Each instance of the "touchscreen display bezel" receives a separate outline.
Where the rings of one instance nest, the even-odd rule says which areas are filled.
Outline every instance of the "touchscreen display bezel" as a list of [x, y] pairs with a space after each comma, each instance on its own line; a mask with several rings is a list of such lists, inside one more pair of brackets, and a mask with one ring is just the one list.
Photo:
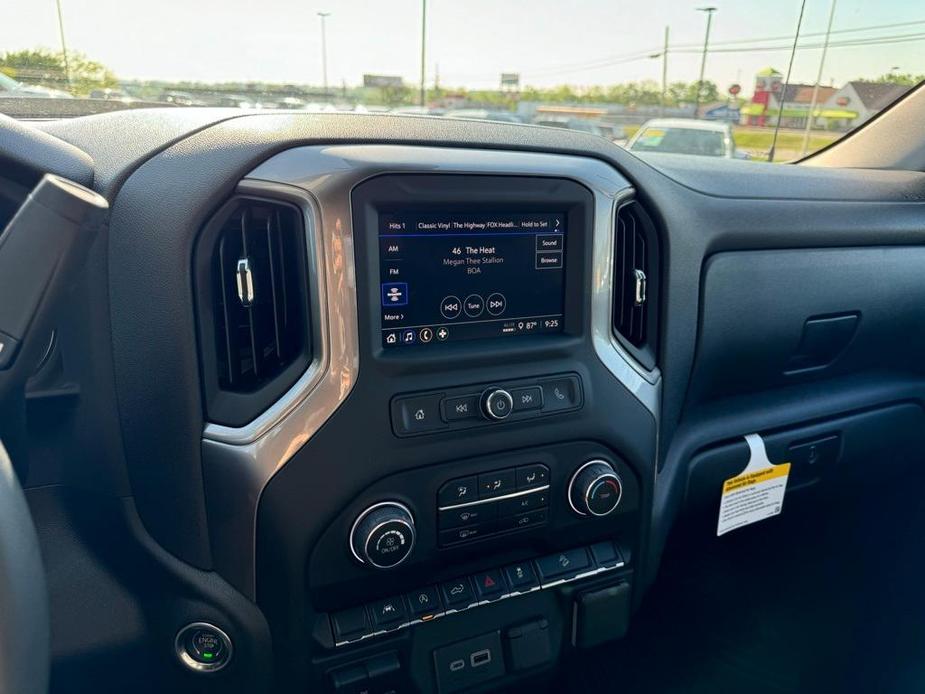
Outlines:
[[[588, 274], [591, 263], [591, 229], [594, 211], [593, 195], [586, 187], [572, 180], [563, 178], [464, 174], [381, 174], [360, 184], [352, 191], [352, 201], [361, 341], [378, 360], [401, 362], [406, 359], [444, 361], [470, 356], [474, 358], [533, 353], [537, 355], [576, 345], [579, 338], [586, 334], [590, 305]], [[418, 343], [398, 349], [385, 349], [382, 342], [379, 235], [380, 215], [402, 210], [469, 210], [486, 212], [561, 213], [565, 215], [567, 243], [564, 259], [563, 328], [561, 332], [516, 336], [505, 335], [424, 345]]]

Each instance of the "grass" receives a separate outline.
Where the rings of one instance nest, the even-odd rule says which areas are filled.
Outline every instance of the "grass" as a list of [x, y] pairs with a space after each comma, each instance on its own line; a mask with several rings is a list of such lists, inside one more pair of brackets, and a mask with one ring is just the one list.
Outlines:
[[[738, 129], [734, 129], [734, 137], [737, 147], [748, 150], [766, 151], [770, 149], [773, 138], [773, 128], [759, 130], [753, 129]], [[798, 150], [802, 148], [803, 132], [783, 131], [779, 132], [777, 145], [778, 149]], [[814, 151], [827, 145], [839, 138], [841, 133], [811, 133], [808, 145], [810, 151]]]

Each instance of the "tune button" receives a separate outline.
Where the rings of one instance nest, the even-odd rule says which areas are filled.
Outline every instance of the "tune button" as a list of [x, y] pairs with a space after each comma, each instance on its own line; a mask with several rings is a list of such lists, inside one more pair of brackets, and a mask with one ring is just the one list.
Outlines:
[[472, 294], [467, 296], [464, 302], [464, 311], [467, 316], [471, 318], [476, 318], [483, 314], [484, 308], [484, 300], [479, 294]]
[[482, 408], [486, 417], [496, 420], [502, 420], [508, 417], [512, 412], [514, 403], [512, 395], [508, 391], [501, 388], [489, 388], [483, 393], [482, 402]]

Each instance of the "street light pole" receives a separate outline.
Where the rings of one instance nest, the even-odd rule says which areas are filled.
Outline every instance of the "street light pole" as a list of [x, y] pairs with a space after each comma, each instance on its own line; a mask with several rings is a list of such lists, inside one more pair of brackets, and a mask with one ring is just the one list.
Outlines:
[[420, 107], [426, 107], [426, 88], [425, 81], [426, 59], [426, 22], [427, 0], [422, 0], [422, 13], [421, 36], [421, 52], [420, 75]]
[[326, 39], [326, 18], [332, 13], [319, 11], [317, 14], [321, 21], [321, 33], [322, 55], [323, 85], [323, 89], [326, 97], [328, 94], [328, 81], [327, 62]]
[[664, 35], [664, 44], [662, 56], [662, 82], [661, 105], [661, 116], [664, 117], [667, 99], [667, 78], [668, 62], [669, 40], [669, 26], [666, 25]]
[[818, 96], [826, 58], [837, 2], [837, 0], [831, 0], [830, 9], [825, 37], [816, 80], [813, 89], [809, 114], [803, 136], [801, 151], [801, 156], [805, 156], [807, 152], [811, 130], [814, 118], [814, 112], [817, 104]]
[[65, 77], [68, 87], [71, 88], [71, 77], [68, 54], [65, 38], [63, 18], [60, 0], [56, 0], [60, 39], [65, 70]]
[[709, 40], [713, 13], [718, 9], [712, 6], [698, 8], [696, 10], [707, 13], [707, 19], [704, 43], [697, 90], [695, 105], [694, 118], [698, 117], [702, 90], [703, 90], [705, 67], [707, 57]]

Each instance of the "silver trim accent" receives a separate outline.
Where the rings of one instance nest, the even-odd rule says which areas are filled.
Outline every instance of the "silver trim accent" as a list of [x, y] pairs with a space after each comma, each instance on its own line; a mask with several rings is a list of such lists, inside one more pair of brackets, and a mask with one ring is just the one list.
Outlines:
[[[352, 525], [348, 538], [348, 547], [352, 555], [362, 564], [368, 564], [380, 569], [389, 569], [399, 566], [410, 557], [416, 543], [416, 534], [413, 515], [408, 507], [400, 502], [390, 501], [375, 503], [359, 514]], [[402, 560], [392, 566], [382, 566], [377, 564], [370, 559], [363, 559], [354, 549], [354, 536], [359, 525], [370, 513], [380, 508], [388, 506], [396, 508], [406, 513], [411, 520], [410, 524], [403, 519], [394, 519], [408, 527], [411, 534], [411, 543], [407, 554]], [[372, 529], [363, 542], [363, 550], [367, 552], [370, 535], [384, 523], [379, 523]]]
[[356, 282], [350, 190], [363, 180], [385, 173], [438, 173], [541, 176], [571, 179], [587, 187], [594, 195], [591, 283], [591, 337], [597, 357], [618, 381], [656, 417], [659, 411], [660, 375], [657, 369], [650, 372], [637, 363], [612, 335], [613, 226], [617, 207], [633, 197], [632, 185], [610, 164], [588, 157], [531, 152], [395, 145], [318, 145], [297, 147], [279, 153], [251, 171], [238, 187], [238, 192], [295, 202], [303, 211], [310, 258], [315, 360], [286, 394], [252, 422], [239, 428], [207, 423], [203, 433], [203, 462], [208, 508], [212, 524], [222, 526], [211, 538], [215, 569], [244, 594], [255, 600], [256, 516], [260, 498], [269, 481], [338, 409], [356, 384], [359, 365]]
[[645, 272], [640, 269], [634, 269], [635, 288], [634, 297], [634, 302], [636, 306], [642, 306], [646, 301], [647, 279]]
[[433, 621], [440, 618], [504, 600], [530, 594], [537, 591], [549, 589], [565, 584], [622, 568], [626, 566], [625, 561], [619, 561], [617, 564], [590, 569], [574, 576], [557, 579], [543, 584], [539, 584], [526, 590], [518, 591], [513, 590], [498, 597], [490, 600], [476, 601], [464, 607], [448, 609], [434, 615], [432, 619], [425, 621], [421, 619], [414, 619], [409, 622], [384, 630], [375, 631], [350, 640], [335, 642], [335, 648], [356, 643], [383, 635], [399, 629]]
[[[500, 388], [489, 389], [485, 397], [485, 401], [484, 410], [488, 417], [497, 421], [503, 420], [510, 416], [513, 409], [513, 397], [508, 391]], [[501, 398], [507, 401], [508, 405], [508, 410], [506, 414], [500, 415], [495, 414], [492, 410], [492, 401], [496, 398]]]
[[[223, 630], [212, 624], [204, 622], [194, 622], [182, 627], [175, 636], [175, 651], [182, 664], [192, 671], [203, 673], [212, 673], [220, 671], [231, 661], [234, 651], [231, 639]], [[184, 643], [186, 634], [196, 629], [208, 629], [217, 633], [222, 642], [227, 654], [222, 661], [214, 663], [203, 663], [193, 659], [186, 650]]]
[[240, 303], [244, 308], [248, 308], [253, 304], [254, 298], [254, 288], [253, 277], [248, 258], [242, 258], [237, 261], [235, 276], [237, 293]]
[[545, 491], [551, 489], [549, 484], [543, 486], [499, 496], [453, 505], [448, 506], [438, 507], [438, 511], [442, 511], [451, 510], [496, 502], [501, 500], [519, 497]]

